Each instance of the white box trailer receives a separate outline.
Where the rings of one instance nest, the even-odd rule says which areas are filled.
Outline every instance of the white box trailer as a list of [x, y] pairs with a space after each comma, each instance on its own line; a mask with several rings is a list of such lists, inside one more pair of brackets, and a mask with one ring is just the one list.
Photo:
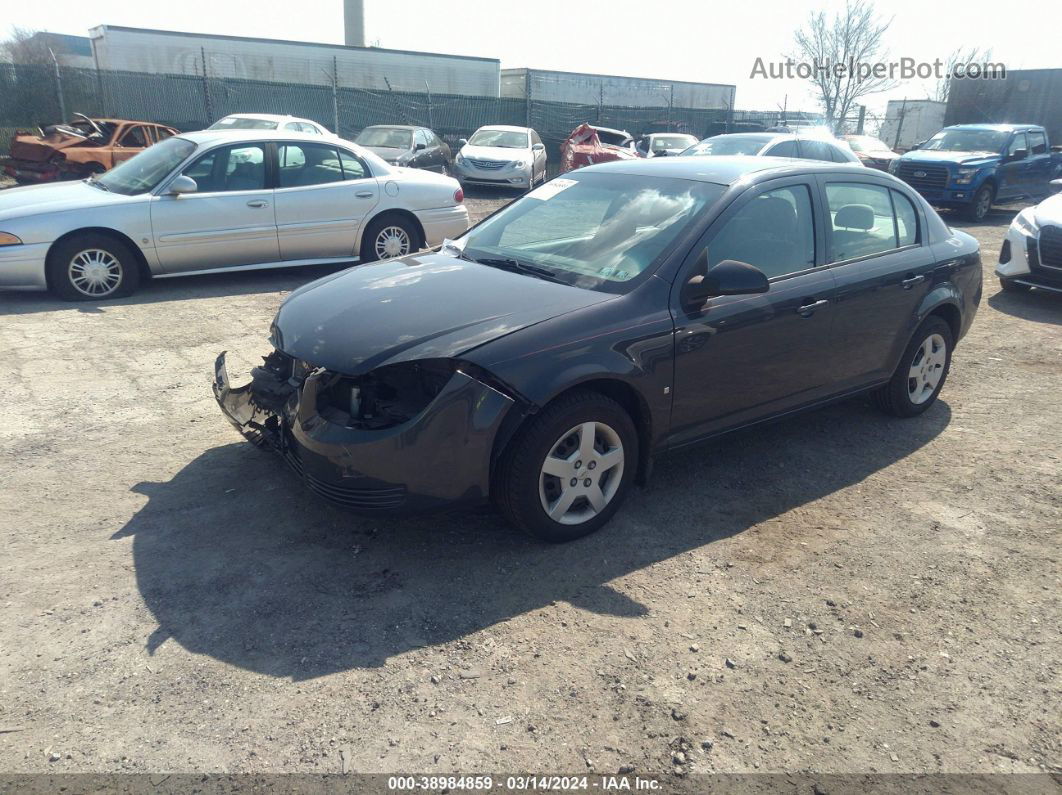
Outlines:
[[155, 74], [202, 75], [205, 62], [208, 77], [245, 79], [308, 85], [332, 85], [333, 64], [338, 66], [338, 86], [380, 91], [388, 90], [476, 96], [499, 96], [500, 63], [497, 59], [361, 47], [154, 30], [105, 25], [91, 29], [90, 35], [96, 66], [100, 69]]
[[882, 122], [878, 137], [894, 150], [902, 153], [909, 150], [915, 145], [926, 140], [941, 129], [944, 125], [945, 103], [927, 99], [888, 100], [885, 118]]
[[501, 96], [536, 100], [588, 105], [599, 105], [638, 107], [666, 107], [700, 109], [726, 109], [734, 106], [735, 85], [691, 82], [520, 68], [501, 70]]

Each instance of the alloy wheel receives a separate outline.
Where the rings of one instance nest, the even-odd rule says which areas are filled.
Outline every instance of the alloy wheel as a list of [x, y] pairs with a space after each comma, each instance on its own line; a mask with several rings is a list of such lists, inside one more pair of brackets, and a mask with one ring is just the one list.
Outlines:
[[553, 521], [566, 525], [577, 525], [592, 519], [605, 509], [615, 496], [622, 481], [625, 455], [621, 437], [612, 427], [602, 422], [585, 422], [571, 428], [552, 445], [542, 464], [539, 479], [539, 496], [543, 510]]
[[83, 295], [95, 298], [105, 297], [115, 291], [121, 283], [122, 275], [122, 265], [114, 255], [103, 249], [86, 249], [74, 255], [68, 267], [68, 274], [71, 285]]
[[374, 249], [378, 259], [386, 259], [403, 256], [411, 252], [411, 242], [409, 234], [402, 227], [391, 225], [383, 228], [376, 237]]
[[908, 394], [912, 404], [921, 405], [932, 397], [942, 378], [947, 359], [946, 342], [940, 334], [932, 334], [926, 338], [916, 351], [910, 366], [908, 378]]

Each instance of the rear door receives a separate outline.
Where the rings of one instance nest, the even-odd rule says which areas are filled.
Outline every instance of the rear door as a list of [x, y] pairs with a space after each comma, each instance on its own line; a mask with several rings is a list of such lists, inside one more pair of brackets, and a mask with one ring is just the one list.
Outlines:
[[358, 230], [379, 200], [379, 187], [364, 161], [347, 150], [329, 143], [292, 142], [278, 143], [277, 150], [276, 220], [281, 258], [285, 260], [319, 259], [354, 256]]
[[925, 236], [925, 221], [915, 202], [904, 193], [881, 182], [859, 179], [858, 172], [853, 177], [828, 175], [820, 178], [827, 236], [827, 257], [837, 282], [835, 333], [837, 340], [832, 367], [842, 389], [852, 388], [891, 376], [896, 348], [905, 343], [912, 331], [917, 309], [932, 286], [935, 258]]
[[240, 143], [214, 148], [193, 161], [182, 173], [196, 181], [198, 189], [192, 194], [155, 196], [151, 203], [151, 217], [158, 255], [163, 268], [169, 272], [193, 271], [221, 267], [275, 262], [280, 259], [272, 192], [268, 178], [267, 148], [263, 143]]
[[[680, 444], [818, 399], [834, 390], [836, 347], [832, 338], [834, 275], [823, 266], [821, 224], [814, 179], [802, 177], [775, 180], [751, 190], [724, 213], [692, 251], [672, 293], [672, 310], [676, 321], [675, 376], [672, 423], [673, 443]], [[698, 255], [707, 246], [709, 268], [728, 258], [757, 266], [769, 277], [770, 289], [766, 294], [714, 297], [696, 312], [680, 306], [680, 286], [693, 275]]]

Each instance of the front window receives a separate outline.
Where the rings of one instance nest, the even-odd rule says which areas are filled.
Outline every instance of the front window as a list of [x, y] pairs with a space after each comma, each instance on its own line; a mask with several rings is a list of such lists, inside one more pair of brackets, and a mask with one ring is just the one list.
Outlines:
[[1001, 151], [1006, 141], [1008, 134], [1000, 131], [988, 130], [952, 129], [939, 131], [921, 148], [927, 150], [969, 152], [988, 152], [997, 153]]
[[229, 129], [252, 130], [272, 130], [278, 128], [278, 122], [274, 120], [249, 118], [226, 117], [214, 123], [207, 129]]
[[186, 168], [182, 174], [196, 180], [199, 193], [230, 192], [238, 191], [261, 190], [265, 189], [265, 152], [262, 145], [254, 144], [241, 144], [213, 149]]
[[412, 132], [407, 129], [380, 127], [370, 127], [363, 130], [355, 139], [355, 143], [367, 147], [391, 148], [409, 150], [412, 146]]
[[151, 191], [196, 149], [195, 144], [183, 138], [171, 137], [143, 151], [96, 178], [97, 182], [109, 191], [125, 195], [136, 195]]
[[750, 156], [758, 154], [770, 139], [759, 136], [725, 135], [706, 139], [686, 150], [683, 154], [687, 156], [726, 156], [741, 155]]
[[527, 133], [522, 132], [490, 129], [479, 129], [472, 137], [468, 143], [473, 146], [497, 147], [504, 148], [525, 149], [529, 146]]
[[815, 238], [811, 196], [807, 185], [800, 184], [768, 191], [748, 201], [728, 220], [708, 245], [709, 268], [727, 260], [734, 260], [752, 265], [760, 269], [769, 279], [809, 269], [815, 265]]
[[589, 173], [550, 181], [471, 229], [462, 239], [464, 256], [480, 261], [507, 260], [540, 269], [553, 278], [575, 286], [611, 292], [626, 292], [634, 282], [651, 273], [680, 233], [723, 194], [724, 186], [683, 179]]

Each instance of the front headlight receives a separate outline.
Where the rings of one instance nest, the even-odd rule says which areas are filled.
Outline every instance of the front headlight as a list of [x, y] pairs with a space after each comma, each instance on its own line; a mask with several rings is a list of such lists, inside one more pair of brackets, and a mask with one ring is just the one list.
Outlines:
[[0, 246], [15, 245], [23, 244], [22, 243], [21, 239], [12, 234], [4, 232], [0, 232]]
[[1036, 238], [1039, 232], [1039, 228], [1033, 216], [1029, 211], [1032, 208], [1028, 208], [1018, 214], [1014, 220], [1013, 224], [1020, 233], [1028, 237]]
[[953, 180], [957, 184], [968, 184], [973, 181], [973, 180], [980, 169], [976, 168], [959, 168]]
[[465, 164], [466, 160], [462, 153], [458, 153], [455, 158], [455, 163], [460, 164]]
[[318, 412], [328, 421], [347, 427], [365, 430], [379, 430], [404, 424], [422, 412], [443, 389], [456, 370], [456, 361], [445, 359], [426, 359], [381, 367], [360, 377], [334, 376], [318, 394]]
[[899, 165], [899, 157], [890, 161], [888, 165], [888, 171], [890, 174], [894, 174], [897, 172]]
[[527, 166], [527, 162], [524, 160], [513, 161], [510, 165], [514, 168], [518, 169], [522, 169]]

